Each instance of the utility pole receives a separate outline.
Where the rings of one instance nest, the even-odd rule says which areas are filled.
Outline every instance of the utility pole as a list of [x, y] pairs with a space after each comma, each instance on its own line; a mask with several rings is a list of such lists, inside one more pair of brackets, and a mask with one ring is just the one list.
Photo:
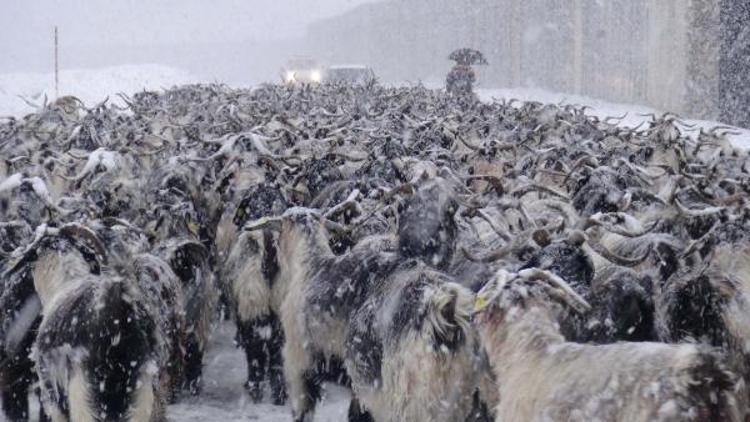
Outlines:
[[59, 98], [59, 70], [58, 37], [58, 28], [56, 25], [54, 28], [54, 62], [55, 70], [54, 68], [55, 76], [55, 99]]

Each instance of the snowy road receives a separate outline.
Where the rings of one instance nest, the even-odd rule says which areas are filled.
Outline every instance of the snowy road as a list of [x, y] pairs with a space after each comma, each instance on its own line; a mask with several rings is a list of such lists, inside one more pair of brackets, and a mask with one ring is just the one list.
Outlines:
[[[235, 331], [234, 324], [226, 322], [217, 327], [213, 335], [212, 344], [205, 361], [204, 388], [200, 397], [196, 399], [185, 397], [177, 404], [168, 409], [169, 420], [177, 422], [235, 421], [239, 422], [252, 421], [285, 422], [292, 421], [290, 407], [273, 406], [267, 398], [263, 404], [253, 404], [242, 385], [246, 376], [246, 363], [241, 349], [235, 348], [232, 341]], [[319, 422], [332, 422], [345, 421], [348, 408], [349, 396], [345, 389], [327, 383], [324, 400], [319, 404], [315, 420]]]

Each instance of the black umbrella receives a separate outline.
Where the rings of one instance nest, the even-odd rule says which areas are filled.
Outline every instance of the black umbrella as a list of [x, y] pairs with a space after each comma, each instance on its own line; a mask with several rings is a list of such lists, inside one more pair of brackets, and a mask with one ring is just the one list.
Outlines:
[[485, 57], [480, 51], [468, 48], [462, 48], [454, 51], [450, 54], [449, 59], [455, 61], [459, 64], [466, 65], [487, 65], [488, 63]]

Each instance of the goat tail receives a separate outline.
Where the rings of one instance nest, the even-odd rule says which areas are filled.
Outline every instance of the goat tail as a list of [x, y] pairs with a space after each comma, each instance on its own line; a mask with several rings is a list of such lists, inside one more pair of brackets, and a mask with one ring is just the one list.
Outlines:
[[427, 319], [436, 349], [454, 351], [469, 339], [471, 331], [470, 321], [473, 303], [473, 296], [469, 290], [453, 282], [446, 282], [436, 285], [431, 295], [427, 296], [429, 313]]

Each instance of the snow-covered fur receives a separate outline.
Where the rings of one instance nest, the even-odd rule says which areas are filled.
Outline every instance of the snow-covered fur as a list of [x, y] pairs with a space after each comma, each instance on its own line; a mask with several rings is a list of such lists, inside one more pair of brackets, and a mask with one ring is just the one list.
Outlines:
[[476, 336], [469, 322], [473, 296], [470, 291], [452, 281], [450, 277], [427, 268], [421, 263], [412, 261], [404, 264], [385, 280], [381, 281], [364, 304], [356, 311], [347, 329], [345, 364], [352, 378], [353, 390], [363, 408], [367, 409], [376, 421], [410, 421], [415, 420], [446, 421], [465, 420], [473, 410], [472, 396], [478, 388], [482, 363]]
[[399, 213], [398, 235], [399, 239], [399, 253], [406, 258], [421, 258], [426, 263], [436, 268], [444, 270], [450, 265], [455, 249], [458, 228], [454, 218], [458, 208], [454, 190], [450, 182], [441, 178], [434, 178], [423, 183], [414, 194], [406, 199], [405, 203]]
[[237, 341], [244, 350], [247, 358], [248, 372], [247, 388], [252, 398], [258, 402], [262, 397], [262, 384], [268, 375], [271, 384], [274, 403], [281, 404], [285, 401], [285, 388], [283, 378], [281, 355], [281, 346], [283, 342], [283, 334], [278, 317], [281, 302], [286, 294], [286, 283], [278, 277], [278, 264], [276, 256], [276, 243], [277, 233], [267, 230], [258, 232], [245, 232], [240, 234], [222, 270], [221, 279], [226, 283], [225, 290], [237, 327]]
[[567, 323], [561, 323], [561, 330], [567, 339], [580, 342], [591, 342], [599, 344], [613, 343], [617, 341], [657, 341], [654, 326], [654, 306], [652, 281], [650, 277], [644, 276], [626, 268], [611, 265], [599, 271], [593, 281], [590, 289], [576, 289], [593, 308], [584, 314], [568, 313], [564, 319]]
[[632, 421], [741, 421], [742, 387], [737, 386], [735, 376], [727, 370], [720, 353], [706, 346], [691, 344], [633, 343], [619, 343], [608, 345], [590, 345], [567, 342], [560, 333], [557, 324], [560, 308], [555, 299], [575, 295], [571, 289], [528, 278], [521, 279], [518, 275], [501, 271], [478, 295], [477, 303], [484, 308], [477, 317], [479, 333], [498, 383], [500, 401], [496, 409], [496, 421], [587, 420]]
[[[283, 404], [286, 399], [286, 390], [283, 378], [281, 351], [284, 337], [279, 318], [281, 303], [287, 292], [287, 283], [279, 277], [279, 265], [277, 256], [278, 233], [270, 229], [256, 232], [240, 232], [222, 266], [219, 278], [231, 312], [237, 325], [237, 342], [245, 351], [248, 368], [247, 388], [254, 401], [261, 401], [263, 394], [262, 384], [268, 377], [274, 403]], [[233, 226], [240, 228], [249, 220], [281, 213], [288, 205], [280, 189], [271, 185], [263, 184], [249, 190], [237, 206], [232, 219]]]
[[51, 245], [42, 246], [37, 250], [38, 257], [32, 265], [34, 284], [43, 305], [43, 315], [34, 352], [44, 407], [54, 422], [73, 421], [164, 421], [164, 398], [159, 389], [160, 340], [155, 316], [150, 312], [134, 280], [107, 273], [94, 274], [81, 253], [61, 239], [50, 239]]
[[[27, 263], [17, 262], [0, 257], [0, 392], [4, 419], [12, 422], [25, 421], [30, 417], [28, 400], [30, 387], [36, 380], [33, 362], [30, 358], [31, 347], [36, 336], [36, 332], [41, 319], [41, 304], [35, 291]], [[0, 228], [0, 251], [10, 252], [19, 246], [29, 234], [29, 228], [24, 224], [12, 224]]]
[[150, 246], [144, 234], [126, 221], [113, 218], [104, 218], [90, 223], [97, 236], [106, 247], [107, 257], [107, 266], [109, 270], [125, 276], [133, 276], [141, 293], [141, 299], [155, 319], [158, 337], [163, 347], [159, 354], [163, 359], [159, 362], [160, 374], [160, 391], [172, 401], [182, 384], [185, 365], [185, 351], [186, 331], [184, 294], [182, 284], [167, 262], [157, 256], [150, 254]]
[[189, 390], [191, 394], [197, 395], [200, 391], [202, 372], [203, 359], [208, 343], [216, 314], [219, 296], [213, 273], [210, 268], [209, 261], [209, 252], [202, 244], [194, 240], [181, 238], [169, 240], [161, 244], [153, 253], [168, 263], [181, 282], [184, 301], [185, 329], [186, 335], [184, 341], [185, 356], [184, 387]]
[[4, 269], [0, 268], [0, 389], [3, 415], [5, 419], [12, 422], [29, 420], [29, 390], [36, 379], [33, 362], [30, 357], [31, 348], [34, 341], [41, 318], [41, 304], [33, 286], [33, 282], [27, 265], [22, 265], [17, 269], [12, 269], [3, 275]]
[[281, 277], [288, 280], [290, 292], [282, 304], [282, 324], [286, 336], [283, 352], [285, 373], [295, 420], [302, 421], [311, 417], [320, 390], [313, 375], [316, 358], [342, 358], [352, 378], [352, 387], [362, 406], [378, 420], [388, 421], [409, 420], [458, 420], [468, 416], [476, 386], [476, 369], [479, 362], [474, 336], [469, 326], [467, 304], [471, 293], [454, 283], [448, 276], [427, 268], [422, 262], [411, 260], [401, 266], [398, 254], [383, 252], [369, 244], [337, 257], [329, 247], [320, 216], [310, 210], [290, 209], [282, 220], [279, 248]]
[[148, 254], [140, 254], [133, 258], [132, 269], [142, 293], [142, 298], [154, 317], [159, 338], [162, 339], [159, 366], [160, 370], [159, 385], [159, 390], [169, 401], [173, 401], [182, 384], [186, 367], [184, 346], [187, 336], [187, 325], [185, 319], [185, 312], [184, 295], [180, 281], [166, 262], [156, 256]]
[[742, 376], [746, 385], [750, 382], [750, 249], [748, 245], [744, 227], [740, 225], [725, 224], [709, 237], [708, 241], [687, 257], [677, 272], [665, 282], [658, 285], [656, 292], [656, 329], [660, 340], [673, 342], [690, 339], [725, 349], [734, 370]]

